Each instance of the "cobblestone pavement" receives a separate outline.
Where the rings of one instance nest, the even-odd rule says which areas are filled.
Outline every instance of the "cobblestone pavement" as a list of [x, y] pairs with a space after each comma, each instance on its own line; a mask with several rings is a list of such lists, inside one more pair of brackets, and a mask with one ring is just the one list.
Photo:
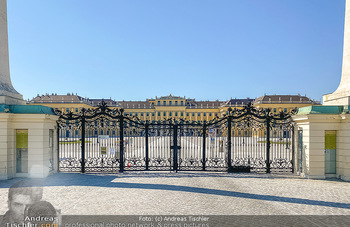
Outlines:
[[[116, 174], [94, 174], [60, 173], [49, 176], [45, 181], [44, 194], [43, 199], [49, 201], [65, 215], [189, 215], [283, 215], [350, 215], [350, 183], [338, 180], [314, 180], [304, 179], [294, 175], [256, 174], [251, 173], [247, 174], [192, 172], [171, 173], [167, 172], [127, 172]], [[7, 211], [7, 198], [8, 188], [19, 179], [12, 179], [5, 181], [0, 181], [0, 205], [0, 215]]]

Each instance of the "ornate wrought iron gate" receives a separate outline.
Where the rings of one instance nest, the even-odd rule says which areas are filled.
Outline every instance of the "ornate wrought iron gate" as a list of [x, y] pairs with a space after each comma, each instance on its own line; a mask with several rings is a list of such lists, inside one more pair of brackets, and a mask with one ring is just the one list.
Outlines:
[[61, 116], [58, 122], [59, 134], [59, 171], [104, 172], [111, 172], [135, 170], [163, 170], [184, 171], [189, 170], [194, 171], [198, 170], [215, 171], [240, 171], [244, 170], [269, 172], [274, 171], [293, 172], [294, 154], [294, 134], [293, 123], [290, 117], [292, 113], [286, 113], [282, 112], [275, 116], [268, 110], [256, 109], [249, 104], [243, 109], [229, 109], [225, 117], [207, 122], [191, 122], [180, 119], [171, 119], [160, 121], [145, 122], [133, 117], [127, 116], [122, 109], [109, 109], [103, 101], [97, 109], [82, 109], [80, 113], [57, 113]]

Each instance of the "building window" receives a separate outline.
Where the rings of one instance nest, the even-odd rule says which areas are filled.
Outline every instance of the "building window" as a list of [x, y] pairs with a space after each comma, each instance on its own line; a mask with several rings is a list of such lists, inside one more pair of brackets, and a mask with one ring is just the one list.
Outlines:
[[175, 112], [175, 116], [178, 116], [177, 112]]
[[166, 101], [163, 101], [163, 106], [166, 106]]
[[274, 107], [273, 112], [276, 113], [277, 111], [276, 107], [275, 109]]
[[69, 112], [69, 108], [66, 108], [66, 112]]
[[193, 116], [196, 114], [193, 112], [192, 115]]
[[183, 112], [181, 112], [181, 116], [183, 117]]
[[160, 116], [160, 112], [158, 112], [158, 116]]
[[171, 106], [172, 105], [172, 101], [169, 101], [169, 105]]
[[172, 112], [169, 112], [169, 116], [172, 116]]
[[160, 101], [158, 101], [158, 106], [160, 106]]
[[135, 116], [138, 116], [138, 113], [136, 111]]
[[132, 113], [130, 111], [130, 116], [132, 116]]
[[211, 111], [209, 114], [210, 118], [212, 115]]
[[166, 112], [163, 112], [163, 116], [166, 116]]
[[152, 116], [154, 116], [154, 112], [152, 112]]
[[79, 111], [78, 108], [75, 108], [75, 112], [78, 112]]
[[200, 113], [198, 113], [199, 118], [200, 117]]
[[287, 112], [287, 108], [284, 108], [284, 112]]
[[178, 104], [178, 101], [175, 101], [175, 106], [179, 105]]
[[183, 106], [183, 101], [181, 101], [181, 106]]
[[187, 118], [189, 115], [189, 113], [187, 113]]
[[149, 116], [149, 112], [147, 112], [146, 116]]

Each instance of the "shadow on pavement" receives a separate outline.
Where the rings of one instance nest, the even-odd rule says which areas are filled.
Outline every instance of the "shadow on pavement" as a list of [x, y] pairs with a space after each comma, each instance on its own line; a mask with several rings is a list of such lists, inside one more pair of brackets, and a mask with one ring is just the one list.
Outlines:
[[[320, 206], [333, 207], [337, 208], [350, 209], [350, 203], [342, 203], [322, 201], [287, 197], [267, 195], [256, 194], [223, 190], [217, 189], [212, 189], [196, 187], [161, 184], [138, 183], [112, 182], [112, 181], [119, 178], [132, 177], [216, 177], [227, 177], [240, 178], [254, 176], [249, 174], [236, 175], [232, 176], [229, 174], [212, 174], [208, 173], [196, 174], [189, 173], [180, 175], [172, 173], [161, 174], [161, 173], [149, 173], [117, 174], [119, 175], [94, 174], [65, 173], [60, 173], [49, 176], [45, 181], [44, 184], [45, 187], [60, 186], [79, 186], [108, 187], [117, 188], [134, 189], [157, 190], [162, 190], [178, 192], [182, 192], [197, 193], [209, 195], [215, 195], [259, 200], [292, 203], [297, 204]], [[0, 182], [0, 188], [8, 188], [20, 178]], [[274, 178], [276, 177], [267, 177], [259, 176], [262, 180]]]

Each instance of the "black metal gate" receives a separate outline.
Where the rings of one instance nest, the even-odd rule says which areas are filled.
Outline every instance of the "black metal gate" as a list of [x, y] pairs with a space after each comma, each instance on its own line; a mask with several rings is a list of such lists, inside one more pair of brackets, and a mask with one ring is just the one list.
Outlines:
[[80, 113], [57, 113], [61, 116], [58, 121], [59, 161], [59, 171], [104, 172], [119, 172], [135, 170], [151, 170], [194, 171], [198, 170], [211, 171], [244, 171], [269, 172], [274, 171], [293, 172], [294, 144], [293, 123], [290, 117], [292, 113], [286, 113], [282, 112], [277, 115], [272, 114], [269, 109], [255, 109], [250, 103], [242, 109], [229, 109], [225, 117], [207, 122], [192, 122], [181, 119], [170, 119], [162, 121], [142, 121], [135, 117], [130, 117], [125, 114], [122, 109], [111, 109], [103, 102], [97, 109], [82, 109]]

